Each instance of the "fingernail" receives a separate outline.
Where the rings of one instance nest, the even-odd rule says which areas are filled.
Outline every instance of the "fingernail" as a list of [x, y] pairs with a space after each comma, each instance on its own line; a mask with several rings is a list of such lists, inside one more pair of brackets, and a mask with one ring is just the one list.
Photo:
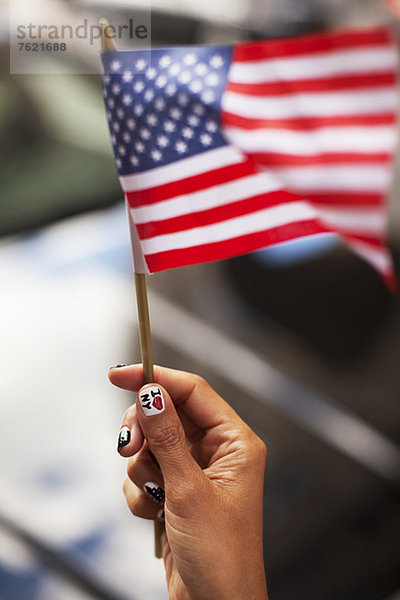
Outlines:
[[165, 401], [162, 393], [160, 389], [156, 386], [152, 386], [144, 389], [139, 395], [139, 399], [145, 415], [150, 416], [163, 412], [165, 408]]
[[165, 520], [165, 516], [164, 509], [160, 509], [162, 510], [158, 511], [157, 516], [158, 519], [163, 521]]
[[118, 365], [114, 365], [110, 367], [109, 366], [109, 370], [113, 369], [120, 368], [128, 366], [127, 364], [116, 364]]
[[159, 504], [160, 504], [164, 501], [165, 497], [165, 493], [163, 489], [157, 484], [153, 482], [149, 481], [144, 484], [144, 490], [148, 496], [152, 498], [153, 500]]
[[122, 427], [119, 433], [118, 440], [118, 444], [117, 448], [118, 450], [123, 447], [129, 444], [131, 438], [131, 434], [130, 430], [127, 426], [123, 426], [125, 427]]

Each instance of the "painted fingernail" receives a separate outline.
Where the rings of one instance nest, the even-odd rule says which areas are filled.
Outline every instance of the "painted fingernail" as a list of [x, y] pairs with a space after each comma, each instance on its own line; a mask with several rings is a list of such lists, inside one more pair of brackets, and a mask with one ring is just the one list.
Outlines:
[[160, 504], [164, 501], [165, 497], [165, 493], [163, 489], [157, 484], [149, 481], [144, 484], [144, 490], [148, 496], [152, 498], [153, 500], [159, 504]]
[[109, 370], [113, 369], [122, 368], [128, 366], [127, 364], [116, 364], [118, 365], [114, 365], [110, 367], [109, 366]]
[[139, 395], [140, 402], [144, 412], [145, 416], [152, 416], [159, 413], [163, 412], [165, 408], [165, 401], [162, 393], [160, 389], [156, 386], [152, 386], [144, 389]]
[[123, 447], [129, 444], [131, 438], [131, 434], [130, 430], [127, 426], [123, 426], [125, 427], [122, 427], [119, 433], [118, 440], [118, 444], [117, 448], [118, 450]]
[[160, 509], [162, 510], [158, 511], [157, 516], [158, 519], [164, 521], [165, 519], [165, 514], [164, 509]]

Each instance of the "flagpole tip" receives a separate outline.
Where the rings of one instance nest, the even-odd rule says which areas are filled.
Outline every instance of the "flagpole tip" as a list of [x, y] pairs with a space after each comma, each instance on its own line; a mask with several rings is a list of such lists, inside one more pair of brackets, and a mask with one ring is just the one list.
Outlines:
[[116, 50], [116, 47], [113, 38], [115, 34], [114, 33], [107, 19], [103, 17], [99, 19], [102, 35], [101, 36], [101, 49], [103, 52]]

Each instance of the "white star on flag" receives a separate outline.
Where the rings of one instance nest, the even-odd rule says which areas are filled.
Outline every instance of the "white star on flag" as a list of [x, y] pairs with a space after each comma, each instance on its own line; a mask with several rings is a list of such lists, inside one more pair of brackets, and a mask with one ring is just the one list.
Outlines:
[[181, 154], [186, 152], [187, 150], [187, 144], [183, 141], [178, 141], [175, 146], [177, 151], [177, 152]]
[[154, 113], [150, 113], [146, 118], [146, 123], [150, 126], [155, 126], [158, 120], [156, 115]]
[[151, 152], [151, 155], [154, 161], [159, 162], [162, 158], [162, 154], [158, 149], [157, 151], [156, 149]]
[[133, 76], [132, 71], [130, 70], [125, 70], [123, 74], [123, 80], [126, 82], [130, 82], [132, 80]]
[[139, 94], [144, 90], [145, 86], [144, 82], [141, 80], [137, 80], [133, 86], [133, 90]]
[[111, 68], [113, 72], [118, 72], [121, 68], [121, 62], [118, 60], [116, 60], [111, 63]]
[[157, 138], [157, 144], [161, 147], [166, 148], [164, 147], [168, 146], [169, 140], [168, 142], [168, 137], [162, 135]]
[[128, 105], [130, 105], [131, 104], [133, 99], [131, 95], [129, 94], [124, 94], [123, 98], [122, 99], [123, 104]]
[[188, 66], [191, 66], [196, 63], [197, 59], [196, 60], [196, 56], [194, 53], [190, 53], [185, 56], [183, 60], [184, 64]]
[[138, 59], [135, 64], [135, 68], [139, 71], [142, 71], [146, 66], [146, 61], [143, 59]]
[[149, 67], [146, 71], [146, 77], [150, 80], [154, 79], [157, 75], [157, 70], [153, 67]]
[[177, 63], [173, 63], [169, 69], [169, 71], [170, 75], [175, 76], [179, 74], [181, 70], [181, 66]]
[[218, 55], [216, 55], [212, 57], [210, 61], [210, 65], [215, 68], [219, 68], [220, 67], [224, 64], [223, 61], [222, 57]]
[[168, 67], [171, 63], [171, 59], [170, 56], [166, 55], [160, 59], [159, 64], [162, 68]]

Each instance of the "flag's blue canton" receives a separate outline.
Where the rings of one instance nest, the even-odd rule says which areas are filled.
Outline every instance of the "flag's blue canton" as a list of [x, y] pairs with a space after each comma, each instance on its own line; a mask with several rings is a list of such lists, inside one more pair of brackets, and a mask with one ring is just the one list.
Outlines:
[[107, 52], [103, 54], [105, 100], [117, 168], [120, 176], [140, 172], [209, 150], [226, 144], [219, 125], [221, 97], [225, 87], [232, 54], [232, 47], [188, 47], [139, 51]]

